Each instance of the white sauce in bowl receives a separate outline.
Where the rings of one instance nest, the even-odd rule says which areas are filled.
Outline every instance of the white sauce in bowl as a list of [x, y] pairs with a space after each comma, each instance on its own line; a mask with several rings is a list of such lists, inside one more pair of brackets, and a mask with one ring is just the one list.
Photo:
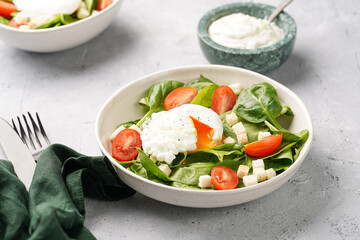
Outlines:
[[274, 44], [280, 41], [284, 36], [283, 31], [274, 23], [267, 20], [254, 17], [241, 13], [237, 13], [225, 16], [215, 21], [210, 25], [208, 30], [209, 36], [213, 41], [221, 45], [232, 48], [239, 49], [254, 49], [263, 48]]

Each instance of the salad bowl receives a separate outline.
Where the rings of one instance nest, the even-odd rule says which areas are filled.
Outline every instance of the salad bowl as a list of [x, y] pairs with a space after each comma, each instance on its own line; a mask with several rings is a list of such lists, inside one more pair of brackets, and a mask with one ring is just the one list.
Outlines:
[[[103, 154], [110, 159], [117, 173], [122, 181], [140, 193], [157, 200], [170, 204], [187, 207], [206, 208], [224, 207], [244, 203], [261, 197], [272, 192], [288, 181], [295, 173], [299, 168], [305, 159], [311, 145], [313, 137], [313, 129], [311, 117], [304, 103], [290, 90], [281, 84], [263, 75], [244, 69], [229, 66], [211, 65], [201, 65], [176, 68], [166, 70], [141, 77], [120, 88], [105, 102], [97, 116], [95, 131], [98, 144]], [[267, 82], [276, 88], [280, 100], [290, 106], [295, 116], [291, 121], [286, 123], [289, 131], [298, 132], [303, 129], [309, 130], [309, 137], [296, 161], [286, 170], [277, 176], [273, 178], [255, 185], [231, 190], [223, 190], [219, 191], [207, 190], [198, 190], [177, 188], [157, 183], [141, 177], [130, 171], [122, 166], [112, 157], [110, 136], [119, 123], [128, 121], [139, 118], [144, 115], [138, 104], [138, 100], [145, 96], [151, 87], [158, 82], [168, 80], [176, 80], [181, 82], [185, 82], [202, 75], [221, 85], [227, 85], [235, 83], [240, 83], [244, 88], [256, 83]]]
[[29, 30], [19, 29], [0, 24], [0, 39], [5, 43], [16, 48], [33, 52], [54, 52], [64, 50], [78, 46], [90, 40], [98, 35], [107, 28], [115, 17], [120, 8], [123, 0], [114, 0], [112, 4], [97, 14], [67, 25], [43, 29]]

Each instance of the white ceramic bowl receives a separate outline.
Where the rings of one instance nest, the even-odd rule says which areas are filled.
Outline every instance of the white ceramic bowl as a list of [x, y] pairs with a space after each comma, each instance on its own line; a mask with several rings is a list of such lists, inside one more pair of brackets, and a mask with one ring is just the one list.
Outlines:
[[[149, 197], [160, 201], [179, 206], [204, 208], [221, 207], [235, 205], [256, 199], [270, 193], [288, 181], [295, 173], [299, 168], [304, 160], [310, 148], [313, 137], [313, 125], [308, 110], [302, 101], [289, 89], [277, 82], [263, 75], [247, 70], [233, 67], [214, 65], [206, 65], [204, 66], [193, 66], [170, 69], [145, 76], [131, 82], [118, 90], [106, 101], [97, 117], [96, 124], [96, 137], [101, 150], [111, 161], [121, 180], [137, 191]], [[109, 137], [119, 123], [140, 118], [142, 117], [142, 109], [137, 103], [139, 99], [146, 95], [152, 85], [157, 82], [167, 80], [176, 80], [186, 82], [199, 76], [201, 74], [219, 84], [224, 85], [240, 82], [245, 88], [255, 83], [267, 82], [273, 85], [277, 90], [280, 99], [285, 103], [290, 106], [295, 115], [289, 128], [292, 131], [297, 132], [303, 129], [308, 129], [310, 133], [309, 138], [305, 144], [297, 160], [285, 171], [274, 178], [249, 187], [231, 190], [213, 191], [193, 190], [171, 187], [150, 181], [131, 172], [120, 165], [111, 157], [111, 144]]]
[[19, 49], [34, 52], [53, 52], [68, 49], [82, 44], [90, 40], [99, 34], [108, 27], [117, 14], [123, 0], [114, 0], [114, 2], [108, 7], [97, 14], [70, 24], [54, 28], [31, 30], [22, 30], [6, 26], [7, 25], [0, 24], [0, 39], [7, 44]]

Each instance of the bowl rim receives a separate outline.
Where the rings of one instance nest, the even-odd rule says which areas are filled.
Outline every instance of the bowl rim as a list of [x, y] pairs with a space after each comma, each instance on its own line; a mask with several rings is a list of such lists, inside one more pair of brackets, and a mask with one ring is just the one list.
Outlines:
[[[216, 194], [220, 196], [225, 195], [259, 190], [274, 183], [279, 180], [295, 173], [297, 168], [301, 166], [311, 147], [313, 140], [313, 123], [309, 112], [302, 100], [297, 95], [284, 85], [266, 76], [250, 70], [231, 66], [217, 65], [189, 65], [191, 66], [174, 67], [148, 74], [130, 82], [121, 87], [117, 90], [105, 101], [97, 115], [95, 125], [95, 133], [96, 139], [101, 151], [110, 161], [114, 167], [118, 169], [123, 173], [149, 184], [154, 187], [166, 189], [170, 191], [196, 193], [208, 195]], [[130, 86], [147, 80], [146, 79], [158, 76], [162, 76], [166, 73], [171, 72], [199, 69], [200, 68], [214, 69], [221, 70], [234, 70], [242, 71], [248, 74], [263, 78], [266, 81], [273, 85], [281, 87], [286, 93], [291, 95], [296, 101], [305, 111], [302, 115], [305, 117], [307, 122], [309, 122], [309, 137], [296, 161], [287, 169], [283, 172], [275, 177], [266, 181], [264, 181], [252, 186], [228, 190], [216, 191], [218, 190], [205, 190], [189, 189], [174, 187], [158, 183], [137, 175], [118, 164], [116, 160], [110, 156], [101, 141], [100, 132], [100, 122], [104, 112], [107, 107], [119, 94], [121, 92]]]
[[282, 40], [272, 45], [263, 48], [251, 49], [239, 49], [227, 47], [217, 43], [210, 38], [208, 32], [208, 27], [210, 23], [212, 17], [217, 14], [231, 9], [235, 9], [246, 6], [249, 7], [254, 7], [254, 6], [265, 9], [268, 9], [272, 11], [276, 9], [274, 6], [269, 5], [260, 3], [246, 2], [241, 2], [237, 3], [232, 3], [220, 6], [209, 11], [203, 15], [198, 24], [198, 36], [204, 43], [213, 48], [219, 51], [234, 54], [253, 55], [267, 52], [271, 52], [276, 50], [281, 47], [288, 44], [295, 38], [297, 30], [296, 22], [290, 15], [283, 11], [278, 15], [283, 17], [289, 21], [290, 25], [289, 30]]
[[84, 23], [93, 21], [100, 16], [105, 14], [108, 12], [117, 5], [123, 1], [121, 0], [113, 0], [113, 3], [106, 8], [100, 11], [99, 12], [98, 14], [90, 16], [75, 22], [69, 24], [56, 27], [41, 29], [21, 29], [15, 28], [2, 24], [0, 24], [0, 29], [3, 29], [12, 32], [28, 34], [34, 35], [43, 33], [59, 31], [74, 27], [76, 26]]

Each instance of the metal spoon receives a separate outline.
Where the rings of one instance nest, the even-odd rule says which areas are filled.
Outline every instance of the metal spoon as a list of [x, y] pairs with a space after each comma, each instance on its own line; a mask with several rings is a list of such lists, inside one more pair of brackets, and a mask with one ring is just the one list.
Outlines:
[[268, 21], [271, 22], [278, 16], [285, 7], [293, 1], [294, 0], [284, 0], [275, 10], [268, 18]]

